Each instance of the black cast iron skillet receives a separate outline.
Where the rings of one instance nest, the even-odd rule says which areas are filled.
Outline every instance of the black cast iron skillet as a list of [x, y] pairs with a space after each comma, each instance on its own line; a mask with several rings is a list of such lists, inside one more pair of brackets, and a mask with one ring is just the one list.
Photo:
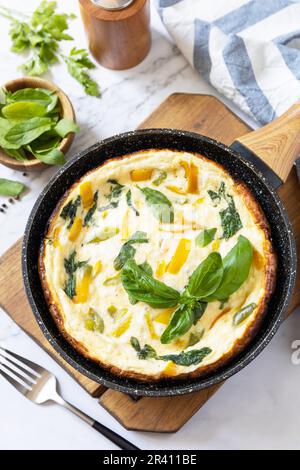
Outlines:
[[[81, 152], [56, 173], [39, 197], [32, 211], [26, 228], [23, 246], [23, 276], [28, 299], [39, 326], [50, 343], [63, 358], [77, 370], [93, 380], [106, 386], [132, 395], [151, 396], [173, 396], [193, 392], [215, 384], [228, 378], [250, 363], [270, 341], [278, 328], [289, 303], [295, 281], [296, 271], [296, 254], [294, 238], [286, 212], [276, 192], [276, 188], [287, 176], [295, 158], [300, 152], [300, 142], [297, 136], [300, 126], [298, 112], [289, 114], [263, 129], [242, 138], [230, 148], [220, 143], [199, 134], [169, 129], [151, 129], [134, 131], [112, 137], [100, 142]], [[228, 364], [207, 376], [189, 380], [179, 381], [166, 380], [156, 383], [144, 383], [114, 375], [79, 354], [63, 337], [56, 326], [46, 304], [41, 286], [37, 267], [39, 250], [47, 225], [48, 220], [62, 195], [73, 183], [87, 172], [103, 163], [106, 159], [131, 153], [136, 151], [155, 148], [160, 149], [166, 148], [199, 153], [223, 165], [235, 179], [244, 181], [251, 189], [264, 210], [271, 227], [273, 243], [278, 255], [278, 274], [275, 292], [271, 299], [265, 319], [259, 331], [249, 346]], [[298, 128], [291, 136], [284, 138], [280, 149], [286, 154], [278, 155], [277, 149], [282, 128], [294, 129], [295, 123]], [[264, 164], [250, 149], [258, 149], [269, 165]], [[286, 164], [282, 165], [283, 158]]]

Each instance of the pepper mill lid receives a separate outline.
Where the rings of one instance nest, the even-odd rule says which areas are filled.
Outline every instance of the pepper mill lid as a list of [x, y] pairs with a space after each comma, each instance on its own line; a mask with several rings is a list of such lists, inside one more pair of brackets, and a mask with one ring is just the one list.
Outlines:
[[104, 9], [109, 10], [118, 10], [123, 9], [129, 6], [135, 0], [92, 0], [93, 3], [98, 6]]

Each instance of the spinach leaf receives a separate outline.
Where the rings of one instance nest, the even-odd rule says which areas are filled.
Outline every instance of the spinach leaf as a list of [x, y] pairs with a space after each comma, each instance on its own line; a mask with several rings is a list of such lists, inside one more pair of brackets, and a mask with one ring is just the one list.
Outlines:
[[81, 203], [81, 198], [79, 195], [74, 199], [76, 200], [70, 200], [63, 208], [60, 215], [64, 220], [69, 220], [69, 224], [68, 224], [67, 228], [70, 228], [72, 225], [76, 216], [77, 210]]
[[47, 108], [43, 105], [37, 102], [30, 101], [28, 102], [17, 101], [7, 105], [2, 108], [2, 113], [4, 117], [10, 120], [27, 120], [32, 118], [45, 116], [47, 112]]
[[109, 179], [108, 182], [111, 184], [110, 193], [106, 196], [109, 201], [111, 201], [120, 197], [122, 192], [124, 188], [124, 185], [121, 185], [117, 180], [113, 179]]
[[17, 144], [14, 144], [9, 142], [5, 137], [8, 132], [13, 126], [13, 124], [8, 121], [8, 120], [1, 117], [0, 118], [0, 147], [1, 147], [6, 150], [9, 149], [19, 149], [21, 145]]
[[12, 92], [7, 92], [6, 97], [7, 104], [17, 102], [26, 102], [30, 101], [42, 105], [46, 108], [48, 113], [55, 108], [58, 100], [58, 96], [55, 92], [51, 92], [45, 89], [39, 88], [25, 88]]
[[98, 198], [98, 191], [95, 191], [93, 199], [94, 199], [94, 203], [92, 207], [88, 210], [86, 216], [85, 216], [83, 225], [86, 226], [90, 223], [92, 219], [97, 208]]
[[242, 223], [238, 212], [237, 212], [233, 196], [226, 192], [225, 183], [221, 182], [218, 192], [216, 192], [208, 189], [208, 193], [210, 196], [214, 205], [220, 204], [222, 198], [226, 201], [228, 205], [225, 209], [221, 210], [219, 214], [221, 219], [221, 225], [223, 229], [223, 238], [227, 239], [234, 235], [236, 232], [242, 228]]
[[138, 187], [145, 197], [146, 202], [150, 207], [154, 215], [160, 222], [167, 223], [174, 223], [174, 211], [173, 206], [169, 199], [162, 193], [160, 191], [145, 187], [145, 188]]
[[52, 165], [61, 165], [65, 163], [65, 157], [63, 152], [57, 148], [53, 148], [48, 150], [38, 151], [33, 150], [32, 145], [25, 146], [35, 157], [36, 158], [41, 161], [47, 164]]
[[247, 318], [248, 318], [255, 309], [258, 306], [254, 303], [250, 303], [252, 304], [247, 305], [237, 312], [235, 314], [233, 318], [233, 325], [236, 326], [240, 324]]
[[10, 156], [15, 159], [19, 161], [24, 161], [28, 160], [24, 151], [22, 148], [17, 149], [13, 149], [9, 148], [10, 149], [4, 148], [2, 149]]
[[16, 197], [20, 195], [26, 188], [26, 187], [23, 183], [15, 181], [2, 178], [0, 178], [0, 195], [5, 196]]
[[131, 337], [130, 342], [132, 346], [137, 352], [138, 358], [141, 359], [150, 359], [152, 358], [157, 359], [157, 354], [153, 347], [147, 344], [146, 343], [142, 349], [137, 338], [135, 337]]
[[130, 239], [129, 238], [122, 247], [117, 257], [115, 258], [114, 263], [114, 269], [118, 271], [122, 269], [128, 259], [133, 258], [136, 252], [136, 249], [132, 246], [133, 244], [148, 243], [149, 241], [145, 232], [138, 231], [134, 233]]
[[125, 264], [121, 272], [121, 280], [124, 288], [133, 301], [142, 301], [154, 308], [164, 308], [176, 306], [178, 303], [180, 296], [179, 292], [174, 289], [155, 279], [147, 273], [140, 267], [136, 263], [131, 257]]
[[220, 212], [221, 223], [223, 230], [223, 238], [228, 239], [234, 235], [238, 231], [242, 228], [242, 223], [238, 212], [237, 212], [233, 198], [230, 196], [231, 200], [229, 199], [228, 207]]
[[57, 123], [54, 129], [59, 136], [63, 138], [68, 134], [72, 132], [75, 133], [80, 131], [79, 126], [73, 121], [69, 119], [63, 118]]
[[156, 186], [159, 186], [165, 179], [166, 181], [167, 176], [167, 172], [165, 171], [161, 171], [157, 177], [157, 178], [152, 181], [152, 184]]
[[223, 274], [223, 266], [222, 259], [219, 253], [213, 252], [197, 267], [190, 277], [186, 290], [189, 295], [198, 299], [209, 296], [215, 292], [219, 286], [222, 280]]
[[205, 303], [194, 301], [188, 303], [184, 303], [178, 307], [172, 316], [169, 324], [163, 333], [160, 339], [161, 343], [166, 344], [171, 342], [188, 332], [193, 325], [198, 321], [205, 311], [206, 307]]
[[69, 257], [64, 259], [64, 264], [65, 270], [68, 276], [68, 277], [63, 289], [67, 296], [72, 299], [76, 294], [76, 279], [75, 274], [77, 270], [78, 269], [86, 265], [88, 261], [76, 261], [76, 256], [77, 254], [75, 250], [70, 253]]
[[216, 228], [211, 228], [213, 229], [206, 229], [199, 233], [195, 240], [197, 246], [204, 247], [208, 245], [213, 241], [217, 230]]
[[45, 117], [34, 117], [32, 118], [21, 122], [12, 126], [5, 136], [5, 138], [8, 142], [19, 145], [24, 145], [28, 144], [37, 138], [45, 132], [50, 130], [52, 125], [52, 119]]
[[229, 296], [239, 289], [248, 277], [253, 257], [253, 249], [251, 244], [248, 239], [241, 235], [240, 235], [236, 244], [228, 253], [223, 260], [224, 272], [222, 280], [218, 288], [212, 294], [212, 295], [205, 299], [206, 301], [221, 300], [220, 301], [228, 299]]
[[174, 362], [175, 364], [183, 366], [187, 366], [199, 364], [204, 358], [212, 352], [212, 350], [208, 347], [204, 347], [199, 350], [182, 351], [181, 353], [177, 354], [172, 354], [160, 356], [157, 358], [164, 361], [168, 361], [170, 360]]
[[128, 190], [126, 194], [126, 197], [127, 205], [132, 209], [136, 216], [139, 216], [139, 212], [138, 211], [134, 206], [132, 200], [132, 195], [131, 190]]

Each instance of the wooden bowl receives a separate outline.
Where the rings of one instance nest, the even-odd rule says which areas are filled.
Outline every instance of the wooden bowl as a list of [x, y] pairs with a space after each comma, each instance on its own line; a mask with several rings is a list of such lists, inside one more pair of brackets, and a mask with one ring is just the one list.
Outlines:
[[[72, 104], [67, 96], [60, 88], [50, 81], [35, 77], [23, 77], [7, 82], [3, 86], [7, 91], [11, 91], [13, 92], [25, 88], [44, 88], [51, 91], [55, 91], [57, 94], [62, 108], [61, 117], [75, 121], [75, 113]], [[29, 161], [18, 161], [6, 154], [4, 150], [0, 147], [0, 163], [15, 170], [24, 171], [38, 171], [47, 167], [47, 165], [34, 157], [29, 157]], [[74, 133], [69, 133], [61, 142], [58, 148], [65, 154], [66, 154], [72, 143], [74, 138]]]

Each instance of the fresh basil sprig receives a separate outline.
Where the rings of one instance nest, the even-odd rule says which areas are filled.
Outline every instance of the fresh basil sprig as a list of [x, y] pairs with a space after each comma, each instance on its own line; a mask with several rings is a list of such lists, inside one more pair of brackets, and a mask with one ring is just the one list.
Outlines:
[[162, 193], [160, 191], [145, 187], [138, 187], [143, 194], [147, 203], [151, 209], [154, 215], [160, 222], [165, 223], [174, 223], [174, 211], [173, 206], [169, 199]]
[[187, 287], [181, 294], [176, 290], [155, 279], [136, 264], [132, 258], [127, 261], [122, 269], [121, 276], [122, 283], [132, 302], [142, 301], [155, 308], [162, 308], [173, 307], [179, 304], [161, 338], [161, 343], [168, 343], [185, 334], [199, 319], [205, 311], [207, 303], [217, 300], [223, 301], [240, 288], [248, 277], [252, 262], [253, 252], [252, 245], [246, 237], [239, 236], [236, 244], [229, 252], [222, 261], [220, 254], [213, 252], [197, 267], [190, 277]]
[[169, 324], [163, 333], [160, 339], [161, 343], [166, 344], [171, 342], [188, 332], [193, 325], [199, 320], [205, 311], [207, 304], [192, 299], [189, 303], [183, 303], [173, 314]]
[[144, 302], [154, 308], [165, 308], [177, 306], [180, 298], [180, 294], [178, 291], [155, 279], [139, 266], [137, 264], [133, 258], [130, 258], [125, 264], [121, 272], [121, 280], [124, 288], [132, 300]]

